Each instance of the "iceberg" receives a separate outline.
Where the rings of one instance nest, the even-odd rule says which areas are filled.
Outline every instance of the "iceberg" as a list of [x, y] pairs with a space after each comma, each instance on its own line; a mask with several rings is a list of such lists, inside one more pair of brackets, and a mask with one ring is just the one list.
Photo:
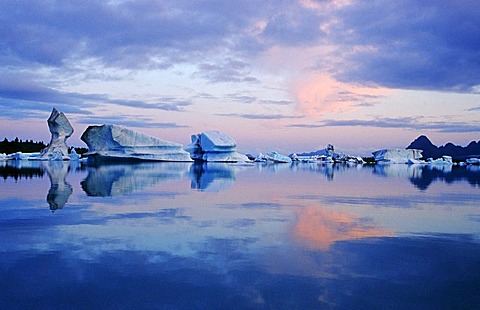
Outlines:
[[291, 163], [292, 159], [289, 157], [285, 155], [280, 154], [275, 151], [274, 151], [264, 154], [260, 153], [255, 159], [254, 161], [256, 162], [260, 162], [283, 163]]
[[72, 161], [79, 161], [81, 156], [78, 154], [74, 148], [73, 147], [69, 155], [69, 159]]
[[466, 164], [473, 165], [480, 165], [480, 158], [470, 158], [466, 159]]
[[159, 161], [188, 162], [192, 161], [188, 152], [184, 151], [181, 144], [176, 143], [160, 139], [156, 137], [141, 133], [115, 125], [103, 125], [99, 126], [89, 126], [81, 136], [81, 140], [87, 144], [89, 151], [84, 155], [97, 160], [138, 160]]
[[420, 160], [412, 158], [409, 158], [407, 162], [410, 165], [417, 165], [426, 164], [428, 163], [423, 160]]
[[440, 158], [437, 159], [429, 158], [427, 161], [428, 164], [439, 165], [451, 165], [453, 164], [452, 157], [450, 156], [445, 155]]
[[198, 134], [191, 135], [191, 143], [184, 149], [190, 153], [191, 158], [195, 160], [200, 160], [210, 162], [244, 162], [249, 161], [247, 156], [236, 151], [236, 143], [232, 138], [218, 131], [208, 131]]
[[30, 153], [17, 152], [10, 154], [6, 155], [6, 159], [11, 160], [32, 160], [39, 159], [40, 157], [40, 153], [36, 152], [37, 153]]
[[408, 160], [411, 159], [417, 160], [422, 158], [422, 150], [414, 149], [381, 149], [383, 150], [378, 150], [372, 153], [376, 162], [379, 163], [385, 163], [404, 164], [408, 163]]
[[353, 156], [342, 153], [335, 153], [333, 144], [327, 144], [326, 148], [312, 152], [298, 154], [294, 153], [289, 156], [294, 161], [312, 163], [336, 163], [359, 164], [365, 164], [364, 160], [359, 156]]
[[46, 148], [41, 151], [38, 159], [43, 160], [49, 160], [53, 157], [53, 160], [57, 160], [60, 158], [63, 160], [68, 160], [68, 147], [65, 141], [73, 134], [74, 130], [67, 118], [63, 112], [59, 112], [57, 109], [53, 108], [50, 116], [47, 121], [51, 135], [51, 139], [49, 144]]

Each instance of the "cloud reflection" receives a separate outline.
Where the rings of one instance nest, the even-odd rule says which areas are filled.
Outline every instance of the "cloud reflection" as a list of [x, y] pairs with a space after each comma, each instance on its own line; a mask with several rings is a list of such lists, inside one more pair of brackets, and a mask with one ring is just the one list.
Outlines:
[[293, 229], [293, 235], [295, 239], [314, 249], [328, 250], [333, 243], [340, 241], [351, 240], [375, 237], [393, 236], [393, 231], [376, 227], [368, 220], [364, 219], [353, 213], [338, 211], [331, 211], [319, 206], [310, 206], [299, 210], [297, 221]]

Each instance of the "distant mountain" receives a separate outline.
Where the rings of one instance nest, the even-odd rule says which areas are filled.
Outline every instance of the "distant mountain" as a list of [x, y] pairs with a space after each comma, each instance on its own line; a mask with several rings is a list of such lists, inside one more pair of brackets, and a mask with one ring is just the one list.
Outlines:
[[438, 147], [433, 144], [425, 135], [421, 135], [412, 142], [406, 149], [418, 149], [423, 150], [423, 158], [438, 158], [444, 155], [452, 156], [453, 159], [463, 160], [463, 159], [471, 157], [480, 157], [480, 140], [477, 142], [473, 141], [469, 143], [466, 147], [459, 146], [449, 142], [443, 146]]

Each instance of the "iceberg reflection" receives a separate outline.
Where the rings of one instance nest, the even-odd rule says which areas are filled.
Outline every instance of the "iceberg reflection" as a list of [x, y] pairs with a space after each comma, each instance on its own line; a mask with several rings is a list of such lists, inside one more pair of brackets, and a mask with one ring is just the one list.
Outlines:
[[46, 162], [42, 162], [42, 166], [47, 173], [49, 177], [51, 185], [46, 198], [47, 202], [49, 203], [50, 209], [53, 212], [58, 209], [63, 209], [73, 191], [72, 186], [66, 181], [66, 177], [69, 171], [69, 163], [60, 161], [50, 161]]
[[81, 182], [81, 186], [88, 196], [100, 196], [102, 197], [122, 195], [130, 193], [149, 187], [153, 186], [161, 182], [176, 180], [180, 180], [188, 171], [190, 164], [184, 163], [155, 163], [112, 164], [93, 166], [89, 166], [87, 178]]
[[92, 166], [88, 168], [88, 176], [81, 183], [82, 189], [90, 196], [115, 196], [127, 194], [153, 186], [161, 182], [180, 180], [186, 176], [191, 178], [191, 188], [203, 191], [208, 191], [217, 192], [231, 187], [234, 184], [237, 167], [226, 163], [160, 163], [144, 163], [122, 164]]
[[386, 177], [403, 178], [409, 179], [412, 184], [419, 190], [425, 190], [434, 182], [438, 181], [450, 183], [466, 181], [473, 186], [480, 186], [480, 170], [476, 169], [472, 166], [437, 165], [414, 165], [393, 164], [389, 165], [375, 165], [372, 173]]
[[235, 180], [236, 170], [235, 172], [236, 167], [226, 163], [196, 163], [192, 165], [190, 169], [191, 181], [191, 189], [197, 189], [203, 191], [218, 192], [225, 189], [230, 188], [233, 184]]

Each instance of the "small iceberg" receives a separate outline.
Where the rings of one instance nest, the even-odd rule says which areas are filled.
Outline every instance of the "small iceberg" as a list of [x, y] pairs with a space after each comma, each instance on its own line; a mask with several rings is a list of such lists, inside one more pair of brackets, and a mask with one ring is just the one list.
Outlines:
[[280, 154], [276, 151], [272, 151], [265, 154], [261, 153], [256, 157], [254, 161], [256, 162], [275, 163], [291, 163], [292, 159], [288, 156]]
[[40, 153], [36, 152], [37, 153], [32, 153], [14, 152], [16, 153], [9, 154], [5, 156], [5, 159], [10, 160], [38, 160], [40, 157]]
[[246, 162], [250, 161], [246, 155], [238, 153], [236, 150], [237, 145], [231, 137], [218, 131], [206, 131], [199, 134], [195, 134], [191, 136], [191, 143], [184, 149], [190, 153], [191, 158], [195, 160], [210, 162]]
[[471, 165], [480, 165], [480, 158], [470, 158], [466, 159], [466, 164]]
[[450, 156], [445, 155], [437, 159], [429, 158], [427, 161], [428, 164], [437, 165], [453, 165], [452, 157]]

